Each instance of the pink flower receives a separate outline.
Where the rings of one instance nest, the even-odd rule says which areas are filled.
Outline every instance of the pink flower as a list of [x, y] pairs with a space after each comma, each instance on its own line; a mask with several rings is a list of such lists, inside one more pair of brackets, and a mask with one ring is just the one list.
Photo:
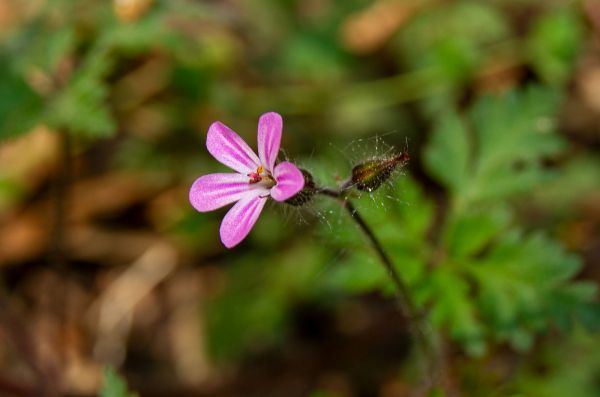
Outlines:
[[220, 229], [221, 242], [229, 249], [240, 243], [248, 234], [256, 222], [269, 196], [278, 201], [285, 201], [300, 191], [304, 185], [304, 178], [300, 170], [292, 163], [285, 161], [275, 164], [280, 146], [282, 130], [282, 119], [279, 114], [272, 112], [261, 115], [258, 125], [258, 157], [239, 135], [220, 122], [213, 123], [209, 128], [207, 136], [207, 149], [216, 160], [236, 171], [235, 173], [219, 173], [204, 175], [194, 182], [189, 193], [189, 199], [194, 208], [201, 212], [208, 212], [236, 202], [223, 219]]

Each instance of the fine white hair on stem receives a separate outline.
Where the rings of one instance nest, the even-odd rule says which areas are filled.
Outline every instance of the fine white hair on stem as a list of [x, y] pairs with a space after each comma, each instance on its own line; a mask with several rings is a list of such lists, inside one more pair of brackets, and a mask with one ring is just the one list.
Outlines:
[[347, 143], [343, 148], [339, 149], [344, 155], [345, 157], [351, 161], [352, 165], [370, 159], [387, 156], [395, 150], [397, 150], [394, 146], [387, 144], [383, 138], [398, 133], [394, 130], [386, 133], [373, 135], [374, 136], [356, 138]]
[[[401, 199], [397, 193], [397, 180], [396, 176], [402, 173], [402, 168], [406, 163], [402, 161], [393, 163], [394, 167], [387, 170], [381, 181], [376, 181], [377, 185], [371, 189], [363, 187], [354, 188], [357, 182], [353, 184], [355, 168], [370, 161], [392, 161], [405, 155], [407, 159], [408, 137], [404, 149], [387, 144], [383, 138], [398, 133], [394, 130], [387, 133], [353, 139], [340, 149], [330, 142], [329, 146], [347, 161], [348, 165], [340, 174], [345, 176], [334, 182], [341, 191], [346, 191], [352, 197], [360, 199], [367, 193], [372, 208], [387, 212], [393, 207], [392, 202], [401, 203]], [[308, 216], [312, 215], [321, 223], [327, 226], [330, 232], [342, 222], [343, 215], [339, 214], [336, 220], [331, 218], [332, 212], [321, 207], [312, 200], [308, 200], [305, 204], [286, 206], [291, 208], [283, 211], [287, 223], [294, 219], [299, 224], [309, 224]], [[324, 170], [332, 175], [320, 175], [325, 180], [329, 180], [336, 175], [333, 170]], [[300, 166], [301, 169], [307, 169], [311, 174], [316, 167], [306, 166]], [[282, 155], [287, 161], [291, 161], [286, 151], [282, 150]], [[318, 186], [321, 182], [318, 174], [315, 181]], [[334, 169], [340, 166], [334, 164]], [[315, 156], [312, 150], [311, 157]], [[309, 160], [309, 164], [314, 162]], [[320, 168], [324, 168], [323, 163]]]

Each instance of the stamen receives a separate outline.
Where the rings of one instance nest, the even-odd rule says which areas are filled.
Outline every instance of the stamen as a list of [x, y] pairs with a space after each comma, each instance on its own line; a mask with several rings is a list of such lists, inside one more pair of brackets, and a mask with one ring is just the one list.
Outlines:
[[253, 184], [258, 183], [262, 180], [262, 178], [259, 172], [252, 172], [246, 175], [250, 178], [249, 183], [249, 184]]
[[254, 171], [246, 175], [250, 178], [249, 180], [249, 184], [255, 184], [260, 183], [266, 187], [271, 188], [277, 184], [277, 183], [270, 173], [264, 172], [264, 168], [262, 166], [258, 166], [255, 172]]

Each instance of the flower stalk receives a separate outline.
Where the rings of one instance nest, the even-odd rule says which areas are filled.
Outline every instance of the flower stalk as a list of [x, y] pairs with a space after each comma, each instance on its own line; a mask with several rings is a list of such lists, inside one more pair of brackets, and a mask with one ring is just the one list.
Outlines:
[[339, 201], [343, 208], [347, 210], [352, 219], [359, 227], [365, 235], [376, 252], [397, 290], [400, 302], [399, 303], [402, 313], [409, 319], [416, 318], [416, 308], [411, 298], [407, 287], [400, 277], [390, 257], [385, 250], [373, 231], [368, 225], [356, 208], [343, 191], [336, 190], [328, 188], [317, 188], [316, 193], [333, 198]]
[[[317, 187], [314, 193], [336, 199], [340, 203], [343, 208], [347, 210], [351, 218], [361, 230], [366, 237], [377, 254], [380, 260], [396, 289], [396, 302], [400, 312], [409, 325], [411, 334], [417, 346], [427, 357], [431, 357], [431, 348], [422, 326], [421, 325], [421, 317], [411, 296], [407, 286], [398, 273], [392, 260], [371, 228], [349, 198], [347, 194], [347, 189], [342, 186], [339, 190], [323, 187]], [[432, 383], [430, 375], [433, 371], [433, 364], [429, 362], [422, 365], [423, 378], [428, 384]]]

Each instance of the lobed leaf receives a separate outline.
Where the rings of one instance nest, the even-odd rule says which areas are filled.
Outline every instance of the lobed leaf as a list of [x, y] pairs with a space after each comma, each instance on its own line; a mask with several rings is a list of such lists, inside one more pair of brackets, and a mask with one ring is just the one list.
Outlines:
[[458, 194], [465, 189], [469, 178], [469, 165], [471, 158], [471, 152], [469, 140], [465, 126], [457, 114], [449, 112], [440, 117], [438, 121], [433, 135], [430, 142], [426, 147], [424, 154], [425, 166], [432, 176], [433, 176], [452, 192]]

